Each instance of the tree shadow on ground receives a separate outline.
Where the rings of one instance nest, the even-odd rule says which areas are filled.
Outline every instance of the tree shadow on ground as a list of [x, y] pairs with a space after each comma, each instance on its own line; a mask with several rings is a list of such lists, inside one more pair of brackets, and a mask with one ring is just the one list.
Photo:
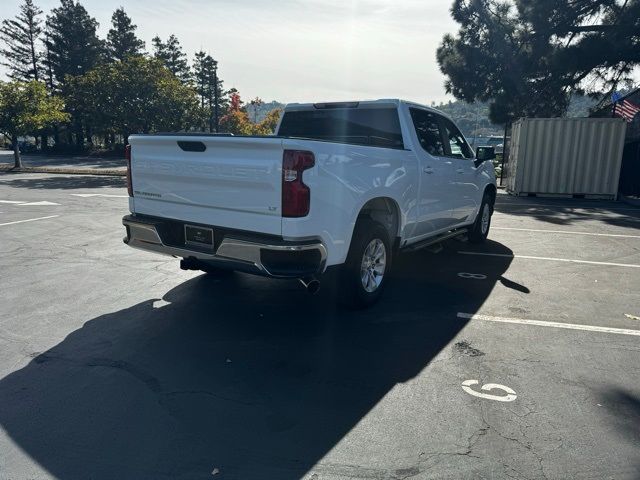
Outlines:
[[93, 166], [97, 168], [113, 168], [126, 167], [126, 162], [124, 158], [124, 153], [122, 156], [111, 158], [84, 156], [73, 156], [63, 155], [59, 156], [45, 155], [22, 155], [23, 165], [27, 167], [37, 167], [44, 166], [63, 167], [61, 166], [78, 167]]
[[[455, 245], [436, 255], [421, 251], [398, 257], [391, 282], [381, 302], [367, 311], [348, 311], [335, 307], [334, 272], [326, 275], [320, 295], [310, 298], [296, 282], [267, 280], [238, 273], [223, 281], [201, 275], [165, 293], [162, 303], [155, 298], [90, 320], [46, 352], [32, 352], [30, 364], [0, 380], [0, 425], [20, 448], [58, 479], [111, 479], [212, 478], [212, 471], [225, 479], [301, 479], [397, 385], [413, 378], [465, 327], [467, 321], [456, 318], [457, 311], [476, 313], [509, 266], [510, 257], [476, 259], [471, 266], [468, 257], [455, 254]], [[397, 460], [382, 470], [350, 464], [330, 466], [336, 475], [375, 478], [400, 478], [420, 468], [399, 453]], [[457, 276], [476, 267], [489, 277], [482, 283]], [[491, 249], [511, 254], [508, 248], [489, 241]], [[361, 460], [368, 452], [357, 451], [353, 454]]]
[[36, 178], [26, 177], [17, 178], [3, 181], [3, 185], [5, 185], [16, 188], [37, 189], [56, 189], [60, 190], [73, 189], [110, 188], [126, 188], [126, 181], [125, 177], [119, 176], [100, 176], [78, 175], [71, 176], [57, 175]]
[[525, 217], [560, 226], [574, 225], [584, 221], [596, 221], [615, 226], [631, 228], [640, 228], [640, 208], [635, 208], [626, 204], [622, 204], [617, 202], [593, 201], [587, 203], [583, 200], [568, 199], [564, 200], [556, 200], [552, 203], [546, 203], [538, 205], [531, 205], [531, 199], [526, 198], [516, 199], [505, 202], [500, 202], [496, 204], [495, 210], [504, 215], [515, 217]]

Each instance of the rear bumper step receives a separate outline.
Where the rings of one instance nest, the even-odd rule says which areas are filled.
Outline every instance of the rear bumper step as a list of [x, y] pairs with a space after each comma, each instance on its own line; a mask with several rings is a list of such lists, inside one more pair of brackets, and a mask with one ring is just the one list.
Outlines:
[[194, 249], [187, 245], [181, 246], [171, 245], [162, 239], [162, 220], [140, 218], [133, 215], [123, 217], [123, 224], [128, 232], [123, 242], [131, 247], [162, 254], [189, 259], [194, 259], [216, 267], [232, 269], [277, 278], [302, 278], [322, 273], [325, 269], [327, 254], [325, 246], [320, 242], [285, 242], [251, 241], [234, 237], [229, 234], [225, 234], [215, 250]]

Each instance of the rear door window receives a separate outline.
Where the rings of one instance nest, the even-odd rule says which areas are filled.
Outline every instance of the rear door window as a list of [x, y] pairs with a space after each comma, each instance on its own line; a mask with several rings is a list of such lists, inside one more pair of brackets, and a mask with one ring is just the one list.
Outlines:
[[422, 148], [431, 155], [436, 156], [445, 156], [445, 148], [439, 122], [437, 115], [428, 111], [415, 108], [410, 109], [411, 116], [418, 139]]
[[307, 110], [285, 112], [278, 132], [279, 136], [295, 137], [361, 145], [403, 149], [404, 147], [397, 108], [392, 107], [384, 108], [334, 108]]

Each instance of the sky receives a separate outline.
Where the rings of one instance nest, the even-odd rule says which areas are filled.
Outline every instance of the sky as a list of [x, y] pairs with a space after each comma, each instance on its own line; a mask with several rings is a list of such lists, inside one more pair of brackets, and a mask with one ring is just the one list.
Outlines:
[[[425, 104], [450, 100], [444, 89], [444, 77], [439, 71], [435, 57], [436, 49], [445, 33], [455, 33], [457, 29], [448, 12], [453, 0], [140, 0], [80, 0], [88, 11], [100, 23], [99, 34], [102, 39], [106, 37], [113, 11], [122, 5], [138, 28], [138, 35], [151, 51], [151, 39], [158, 34], [163, 40], [175, 33], [191, 61], [194, 51], [203, 49], [219, 61], [219, 72], [227, 88], [236, 87], [245, 101], [258, 96], [266, 101], [295, 102], [341, 101], [353, 99], [401, 98]], [[21, 0], [2, 0], [1, 19], [17, 15]], [[34, 0], [45, 13], [59, 5], [59, 0]]]

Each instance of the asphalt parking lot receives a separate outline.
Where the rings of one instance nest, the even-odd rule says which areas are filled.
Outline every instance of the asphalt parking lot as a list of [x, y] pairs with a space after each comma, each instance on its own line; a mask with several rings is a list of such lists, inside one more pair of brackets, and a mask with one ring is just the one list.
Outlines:
[[379, 305], [360, 313], [336, 308], [329, 278], [317, 296], [309, 296], [297, 282], [274, 281], [237, 273], [225, 281], [179, 270], [177, 260], [128, 249], [122, 242], [121, 218], [128, 210], [123, 178], [108, 177], [0, 174], [0, 479], [368, 479], [587, 478], [640, 479], [640, 209], [614, 202], [499, 197], [489, 242], [481, 247], [450, 240], [441, 253], [419, 251], [396, 258], [392, 282]]

